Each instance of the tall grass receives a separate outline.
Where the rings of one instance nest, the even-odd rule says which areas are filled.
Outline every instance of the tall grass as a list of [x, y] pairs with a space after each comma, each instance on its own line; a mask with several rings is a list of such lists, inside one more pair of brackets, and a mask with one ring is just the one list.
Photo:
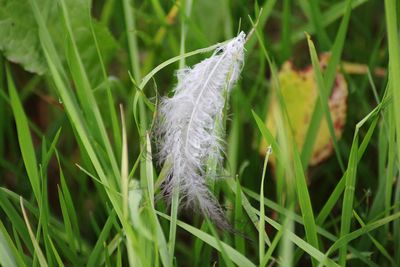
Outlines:
[[[0, 266], [329, 266], [400, 266], [400, 76], [398, 3], [394, 0], [385, 0], [384, 5], [379, 0], [305, 1], [282, 1], [268, 0], [249, 3], [245, 1], [120, 1], [86, 1], [83, 9], [76, 13], [75, 0], [59, 0], [46, 3], [30, 0], [22, 6], [15, 0], [15, 7], [28, 10], [25, 15], [34, 22], [32, 33], [38, 44], [32, 46], [41, 56], [46, 69], [44, 76], [27, 72], [0, 43], [0, 91]], [[224, 166], [207, 166], [222, 177], [211, 188], [225, 209], [234, 231], [218, 230], [208, 219], [193, 211], [178, 208], [181, 197], [176, 190], [169, 207], [159, 192], [171, 166], [168, 162], [162, 166], [157, 165], [157, 148], [153, 139], [153, 130], [160, 96], [169, 94], [176, 82], [174, 70], [197, 63], [218, 47], [218, 43], [231, 38], [241, 30], [254, 32], [246, 44], [246, 57], [241, 78], [224, 110], [226, 158]], [[314, 108], [301, 150], [295, 145], [292, 127], [300, 122], [290, 121], [288, 113], [292, 106], [280, 94], [279, 67], [289, 58], [300, 66], [308, 66], [314, 74], [319, 96]], [[336, 140], [328, 103], [337, 70], [342, 70], [349, 86], [347, 121], [342, 139]], [[334, 152], [331, 158], [314, 167], [309, 166], [321, 120], [327, 120]], [[279, 111], [273, 119], [278, 128], [276, 136], [264, 124], [272, 89], [277, 93]], [[348, 61], [364, 65], [368, 69], [358, 76], [347, 72], [345, 66]], [[317, 56], [326, 50], [332, 53], [327, 69], [320, 69]], [[262, 138], [270, 145], [265, 158], [258, 154]], [[0, 25], [8, 13], [0, 5]], [[384, 76], [375, 75], [377, 66], [387, 71]], [[114, 41], [118, 47], [114, 52], [105, 48]], [[0, 29], [0, 37], [17, 38]], [[15, 52], [26, 43], [16, 41]], [[60, 24], [55, 35], [54, 16]], [[112, 32], [113, 38], [100, 30]], [[275, 164], [269, 164], [272, 156]]]

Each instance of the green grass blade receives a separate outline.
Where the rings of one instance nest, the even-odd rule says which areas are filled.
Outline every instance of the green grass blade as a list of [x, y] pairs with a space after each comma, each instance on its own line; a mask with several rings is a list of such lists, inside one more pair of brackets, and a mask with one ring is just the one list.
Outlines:
[[39, 245], [37, 241], [30, 225], [29, 220], [27, 216], [26, 212], [24, 208], [22, 196], [20, 199], [20, 204], [23, 215], [29, 234], [30, 237], [32, 241], [33, 245], [35, 249], [35, 255], [37, 255], [40, 265], [40, 266], [45, 267], [49, 266], [48, 265], [47, 262]]
[[23, 109], [23, 107], [14, 84], [9, 67], [6, 66], [7, 79], [10, 98], [10, 102], [13, 112], [17, 128], [17, 133], [19, 145], [24, 163], [36, 200], [40, 203], [41, 196], [41, 192], [40, 190], [41, 186], [36, 157], [31, 135], [28, 124], [28, 120]]
[[207, 224], [207, 225], [209, 228], [216, 241], [217, 245], [219, 249], [217, 250], [221, 253], [223, 261], [226, 265], [228, 267], [234, 267], [234, 265], [232, 261], [228, 255], [227, 254], [218, 235], [214, 226], [208, 218], [206, 218]]
[[141, 77], [139, 59], [139, 54], [137, 41], [135, 29], [136, 29], [135, 22], [135, 11], [131, 5], [132, 2], [128, 0], [122, 0], [124, 16], [125, 25], [129, 51], [129, 58], [132, 70], [133, 70], [134, 77], [136, 81], [139, 81]]
[[[293, 232], [286, 229], [282, 230], [287, 234], [289, 239], [295, 244], [302, 249], [308, 254], [320, 262], [323, 262], [329, 266], [340, 266], [337, 264], [333, 261], [329, 259], [326, 259], [324, 254], [319, 250], [314, 247], [300, 237], [293, 233]], [[265, 216], [265, 218], [266, 222], [279, 231], [283, 226], [275, 221]], [[257, 210], [252, 207], [253, 210], [257, 211]]]
[[49, 242], [54, 255], [57, 262], [58, 266], [63, 267], [64, 267], [64, 264], [58, 252], [55, 247], [55, 246], [50, 237], [51, 236], [47, 236], [48, 240], [48, 242]]
[[[283, 207], [280, 205], [266, 198], [265, 197], [264, 202], [267, 207], [278, 213], [283, 215], [287, 218], [292, 219], [296, 223], [304, 225], [304, 222], [302, 217], [298, 215], [293, 211]], [[370, 266], [378, 266], [375, 264], [365, 256], [363, 256], [361, 252], [350, 246], [349, 245], [349, 250], [361, 260]], [[338, 237], [322, 228], [317, 225], [317, 232], [326, 239], [334, 242], [338, 240]], [[253, 192], [247, 188], [243, 188], [243, 190], [250, 198], [256, 200], [254, 201], [259, 201], [260, 197], [257, 193]], [[279, 231], [283, 231], [282, 227]], [[289, 228], [284, 228], [287, 229]]]
[[[262, 13], [255, 14], [256, 16], [254, 17], [259, 17], [258, 20], [258, 24], [260, 28], [264, 28], [270, 16], [273, 12], [275, 10], [273, 10], [277, 1], [278, 0], [266, 0], [263, 5], [262, 8]], [[246, 48], [250, 51], [252, 50], [255, 45], [257, 41], [257, 38], [250, 38], [246, 44]]]
[[150, 217], [152, 221], [153, 228], [152, 231], [155, 231], [155, 235], [154, 242], [158, 251], [163, 266], [173, 266], [171, 256], [173, 259], [173, 254], [171, 255], [162, 229], [159, 221], [156, 215], [156, 211], [154, 205], [154, 191], [155, 193], [154, 184], [154, 178], [152, 156], [151, 145], [150, 138], [148, 134], [146, 134], [146, 151], [145, 162], [146, 172], [145, 174], [147, 191], [147, 198], [146, 198], [149, 202], [148, 208], [150, 213]]
[[261, 118], [253, 111], [252, 110], [252, 114], [258, 127], [258, 128], [262, 135], [265, 140], [271, 145], [273, 153], [275, 154], [278, 160], [281, 160], [281, 155], [282, 153], [280, 148], [279, 145], [275, 139], [272, 134], [265, 125], [265, 124]]
[[[77, 94], [83, 110], [87, 115], [88, 127], [91, 131], [86, 134], [97, 136], [98, 135], [107, 152], [109, 162], [114, 173], [114, 177], [120, 177], [118, 166], [106, 131], [105, 126], [88, 78], [76, 44], [66, 4], [64, 0], [60, 0], [64, 20], [68, 35], [67, 41], [70, 48], [67, 50], [71, 73], [76, 85], [81, 90], [77, 90]], [[120, 182], [117, 178], [115, 182]]]
[[[272, 153], [272, 149], [270, 145], [267, 149], [266, 154], [264, 161], [262, 176], [261, 180], [260, 193], [260, 217], [262, 218], [265, 216], [264, 195], [264, 182], [266, 174], [267, 166], [270, 154]], [[265, 221], [262, 219], [260, 219], [259, 222], [258, 230], [259, 234], [258, 233], [259, 243], [259, 260], [260, 266], [262, 262], [265, 254], [265, 243], [264, 236], [266, 235], [265, 230]]]
[[[226, 182], [232, 192], [235, 193], [237, 192], [241, 194], [241, 199], [242, 203], [241, 204], [243, 208], [246, 212], [255, 228], [255, 229], [259, 230], [259, 218], [255, 212], [253, 210], [251, 205], [249, 201], [242, 191], [239, 183], [237, 183], [232, 179], [228, 179]], [[268, 236], [264, 231], [264, 238], [265, 242], [269, 247], [271, 244], [270, 240]], [[237, 190], [238, 186], [241, 189]]]
[[[349, 0], [344, 0], [344, 1], [337, 3], [332, 4], [328, 10], [322, 14], [322, 23], [323, 27], [327, 27], [338, 19], [344, 16], [347, 10], [347, 5]], [[304, 32], [308, 32], [308, 33], [312, 34], [316, 32], [312, 22], [310, 22], [305, 25], [294, 31], [291, 35], [291, 39], [292, 43], [297, 43], [305, 38]], [[351, 9], [354, 9], [364, 4], [369, 2], [369, 0], [352, 0]]]
[[113, 225], [115, 222], [116, 216], [115, 212], [114, 212], [109, 215], [109, 216], [102, 230], [92, 251], [89, 256], [87, 263], [88, 267], [98, 266], [98, 263], [103, 247], [102, 247], [108, 236], [111, 229], [112, 229]]
[[[79, 249], [81, 249], [80, 246], [81, 246], [79, 229], [78, 218], [75, 210], [73, 201], [65, 179], [64, 173], [61, 167], [61, 164], [58, 155], [57, 151], [56, 153], [57, 159], [58, 161], [60, 174], [61, 190], [62, 192], [60, 196], [59, 194], [59, 198], [63, 198], [65, 206], [65, 212], [67, 212], [71, 226], [72, 233], [73, 235], [77, 240], [79, 245]], [[61, 200], [60, 203], [62, 203]]]
[[320, 103], [321, 107], [327, 121], [329, 132], [332, 139], [333, 144], [334, 148], [338, 161], [340, 167], [343, 172], [344, 170], [344, 166], [343, 161], [338, 145], [336, 136], [328, 103], [328, 97], [327, 93], [328, 91], [325, 86], [318, 58], [315, 48], [314, 44], [312, 41], [310, 36], [308, 34], [307, 39], [311, 60], [319, 91], [319, 95]]
[[9, 200], [6, 198], [6, 194], [5, 192], [3, 187], [0, 193], [0, 206], [4, 212], [8, 219], [12, 224], [15, 231], [22, 239], [24, 244], [30, 253], [33, 253], [34, 248], [33, 247], [32, 243], [29, 238], [29, 233], [27, 228], [23, 220]]
[[164, 234], [163, 229], [162, 229], [159, 221], [156, 215], [157, 211], [153, 209], [153, 213], [152, 214], [156, 227], [156, 233], [157, 239], [158, 251], [160, 255], [161, 263], [162, 261], [163, 266], [173, 266], [168, 264], [171, 262], [171, 261], [169, 257], [169, 253], [167, 243]]
[[[306, 181], [302, 167], [300, 157], [295, 146], [293, 146], [294, 156], [294, 163], [295, 179], [298, 197], [298, 199], [302, 213], [307, 239], [309, 243], [313, 246], [318, 249], [319, 246], [316, 228], [316, 224], [314, 219], [314, 215], [309, 194], [307, 187]], [[266, 129], [265, 125], [255, 113], [253, 113], [257, 123], [264, 137], [269, 139], [268, 141], [274, 145], [273, 140], [271, 134], [268, 134], [268, 130]], [[313, 265], [315, 266], [317, 262], [313, 261]]]
[[[371, 240], [377, 249], [384, 257], [388, 259], [392, 266], [395, 266], [395, 263], [393, 259], [390, 255], [389, 253], [380, 242], [369, 233], [367, 233], [368, 236]], [[359, 215], [353, 210], [354, 215], [356, 219], [361, 226], [361, 227], [365, 227], [366, 226], [365, 224]]]
[[169, 236], [168, 247], [171, 266], [173, 262], [174, 256], [176, 238], [177, 220], [178, 211], [179, 203], [179, 187], [174, 187], [173, 190], [172, 195], [171, 212], [171, 216], [169, 232]]
[[[341, 219], [340, 237], [342, 238], [350, 232], [351, 223], [354, 198], [355, 191], [356, 177], [358, 158], [358, 127], [355, 133], [353, 142], [351, 148], [350, 156], [347, 169], [345, 184], [344, 199], [343, 199]], [[339, 253], [339, 262], [342, 267], [346, 265], [347, 248], [347, 244], [345, 241], [340, 248]]]
[[277, 246], [282, 237], [284, 229], [286, 229], [286, 225], [282, 225], [281, 229], [276, 233], [270, 247], [269, 247], [262, 260], [260, 264], [260, 267], [266, 266], [266, 265], [271, 257]]
[[[398, 266], [400, 263], [400, 220], [396, 220], [393, 224], [394, 247], [395, 255], [395, 261]], [[398, 179], [397, 182], [395, 190], [395, 203], [400, 203], [400, 179]], [[398, 205], [395, 209], [396, 212], [400, 212], [400, 208]]]
[[[87, 129], [83, 120], [76, 101], [74, 97], [68, 89], [62, 77], [62, 73], [60, 73], [54, 60], [58, 58], [57, 54], [53, 54], [54, 46], [49, 36], [50, 36], [46, 27], [43, 21], [43, 17], [35, 1], [30, 1], [37, 23], [38, 21], [41, 45], [48, 64], [49, 70], [52, 75], [53, 80], [62, 100], [72, 125], [76, 130], [78, 136], [84, 146], [87, 153], [100, 179], [105, 185], [110, 186], [110, 183], [102, 167], [99, 159], [91, 142], [87, 132]], [[119, 217], [122, 218], [122, 212], [117, 200], [112, 194], [108, 194]]]
[[[395, 139], [396, 129], [395, 123], [397, 114], [394, 114], [394, 108], [392, 108], [387, 110], [388, 117], [384, 117], [388, 119], [387, 123], [388, 127], [388, 136], [387, 140], [389, 149], [388, 149], [387, 169], [385, 183], [385, 190], [384, 205], [386, 213], [385, 214], [387, 217], [390, 213], [391, 205], [393, 188], [393, 184], [395, 177], [396, 170], [395, 163], [395, 156], [396, 150], [392, 146], [396, 143]], [[386, 233], [388, 235], [388, 227], [385, 227]], [[399, 142], [399, 140], [396, 141]]]
[[[244, 219], [244, 215], [241, 203], [242, 203], [241, 195], [241, 189], [239, 181], [237, 177], [236, 176], [236, 181], [235, 202], [234, 220], [235, 224], [234, 227], [239, 231], [244, 232], [244, 225], [243, 221]], [[234, 239], [235, 247], [240, 253], [244, 254], [245, 252], [245, 242], [244, 238], [240, 235], [235, 235]]]
[[[338, 183], [327, 201], [321, 210], [317, 217], [316, 221], [318, 225], [322, 225], [330, 213], [340, 197], [345, 187], [345, 182], [347, 174], [347, 170]], [[380, 117], [376, 116], [368, 129], [366, 134], [362, 142], [359, 147], [358, 154], [357, 152], [358, 158], [358, 162], [360, 161], [367, 147], [370, 142], [379, 118]]]
[[[336, 76], [336, 72], [340, 59], [344, 45], [346, 35], [351, 13], [351, 7], [352, 0], [346, 0], [345, 13], [337, 33], [334, 43], [332, 47], [331, 56], [325, 73], [324, 82], [324, 87], [326, 91], [326, 96], [330, 96]], [[317, 101], [315, 105], [313, 113], [311, 118], [309, 127], [304, 141], [303, 150], [301, 153], [303, 168], [306, 168], [311, 157], [316, 137], [323, 114], [324, 113], [322, 109], [321, 102]], [[318, 87], [322, 88], [322, 83], [323, 82], [319, 81], [321, 85]]]
[[[42, 185], [41, 192], [41, 204], [39, 205], [40, 209], [39, 220], [37, 228], [37, 239], [40, 244], [41, 240], [41, 236], [43, 236], [43, 241], [45, 249], [46, 257], [49, 265], [53, 265], [53, 259], [50, 245], [46, 237], [49, 231], [48, 228], [48, 223], [50, 215], [49, 203], [48, 192], [48, 178], [47, 174], [43, 170], [43, 165], [44, 157], [42, 157], [42, 163], [39, 167], [40, 176]], [[42, 155], [46, 155], [46, 145], [45, 138], [43, 138], [42, 145]]]
[[[295, 227], [294, 220], [290, 217], [286, 217], [283, 224], [285, 228], [281, 227], [278, 231], [282, 231], [282, 239], [280, 243], [279, 254], [279, 258], [283, 259], [281, 261], [281, 265], [284, 266], [293, 266], [295, 265], [294, 260], [294, 246], [296, 243], [291, 234], [295, 232]], [[294, 208], [292, 204], [291, 206], [287, 207], [293, 212]]]
[[72, 230], [72, 227], [70, 217], [67, 209], [67, 205], [60, 187], [57, 187], [58, 191], [58, 193], [61, 209], [62, 214], [65, 227], [65, 229], [69, 242], [68, 242], [70, 246], [72, 251], [77, 251], [77, 249], [74, 234]]
[[121, 156], [121, 182], [122, 204], [123, 215], [126, 219], [127, 218], [129, 217], [128, 210], [128, 201], [129, 181], [129, 173], [128, 169], [129, 167], [128, 150], [127, 131], [126, 133], [125, 118], [123, 108], [124, 107], [120, 106], [120, 112], [122, 129], [122, 133]]
[[309, 6], [311, 23], [312, 23], [316, 31], [317, 38], [319, 43], [323, 49], [327, 49], [330, 45], [330, 41], [322, 23], [322, 15], [320, 11], [319, 5], [319, 1], [317, 0], [312, 0], [308, 1]]
[[389, 85], [391, 88], [391, 92], [393, 96], [392, 108], [394, 113], [394, 118], [397, 140], [397, 157], [398, 163], [400, 166], [400, 99], [400, 77], [398, 74], [400, 70], [400, 60], [398, 26], [397, 10], [399, 5], [398, 1], [392, 0], [385, 0], [385, 11], [387, 31], [388, 42], [389, 58]]
[[290, 39], [291, 27], [291, 1], [289, 0], [284, 0], [283, 5], [282, 27], [282, 38], [281, 43], [282, 51], [281, 60], [282, 62], [286, 60], [291, 56], [292, 50], [292, 44]]
[[44, 169], [47, 169], [48, 164], [56, 148], [57, 143], [58, 143], [62, 128], [59, 128], [56, 133], [53, 139], [47, 152], [46, 153], [44, 160], [42, 161], [42, 165]]
[[[113, 154], [100, 116], [96, 117], [100, 126], [102, 138], [105, 143], [108, 156], [112, 166], [113, 176], [114, 179], [109, 179], [108, 174], [102, 163], [106, 160], [100, 158], [89, 134], [88, 133], [87, 124], [82, 117], [79, 107], [74, 97], [66, 85], [54, 61], [57, 55], [52, 54], [52, 41], [49, 36], [47, 27], [43, 22], [43, 17], [35, 1], [30, 1], [32, 7], [34, 11], [35, 18], [39, 25], [39, 32], [42, 48], [53, 80], [56, 88], [60, 96], [71, 123], [76, 131], [77, 138], [81, 141], [82, 145], [99, 177], [102, 183], [106, 185], [105, 190], [109, 199], [123, 226], [129, 242], [134, 239], [134, 235], [132, 227], [123, 215], [122, 210], [122, 204], [118, 195], [114, 193], [116, 191], [114, 182], [119, 182], [120, 176], [118, 167]], [[77, 67], [81, 66], [80, 58], [75, 47], [72, 51], [73, 59], [77, 62]], [[68, 15], [66, 11], [65, 3], [61, 2], [63, 9], [67, 27], [68, 29]], [[85, 80], [83, 67], [75, 71]], [[69, 29], [69, 39], [72, 39], [71, 29]], [[88, 94], [92, 94], [88, 87], [86, 89]], [[97, 107], [94, 113], [99, 115]], [[71, 43], [73, 49], [74, 42]], [[91, 101], [95, 101], [92, 96]]]
[[332, 210], [337, 203], [339, 199], [342, 194], [345, 187], [346, 177], [346, 172], [336, 185], [333, 191], [329, 197], [325, 204], [319, 213], [316, 219], [317, 226], [318, 225], [322, 225], [330, 214]]
[[118, 267], [122, 267], [122, 262], [121, 251], [120, 246], [118, 246], [117, 253], [117, 261], [116, 266]]
[[121, 153], [121, 141], [119, 137], [121, 136], [121, 131], [118, 122], [117, 113], [113, 103], [115, 103], [111, 89], [110, 82], [107, 77], [107, 73], [105, 67], [102, 55], [99, 46], [97, 38], [93, 26], [93, 21], [90, 12], [90, 8], [88, 8], [89, 14], [88, 12], [88, 17], [91, 31], [99, 60], [103, 77], [104, 82], [107, 86], [107, 101], [110, 118], [112, 126], [116, 153]]
[[151, 143], [149, 134], [147, 134], [146, 137], [146, 167], [147, 187], [147, 193], [148, 191], [151, 206], [154, 208], [154, 191], [155, 193], [154, 186], [154, 178], [153, 169], [152, 154]]
[[[13, 258], [12, 261], [14, 261], [15, 265], [9, 265], [12, 266], [27, 266], [26, 263], [23, 258], [23, 254], [21, 252], [13, 242], [10, 235], [9, 234], [6, 229], [1, 220], [0, 221], [0, 230], [3, 236], [3, 242], [8, 242], [9, 251], [7, 252], [6, 248], [3, 253], [8, 253], [11, 251], [12, 254], [14, 254], [9, 256]], [[4, 266], [8, 266], [8, 265], [4, 263], [0, 263], [4, 265]], [[17, 241], [17, 239], [15, 243], [19, 242]]]
[[368, 224], [354, 231], [340, 237], [329, 249], [326, 254], [327, 256], [331, 254], [336, 250], [338, 249], [340, 250], [350, 242], [355, 239], [374, 230], [400, 218], [400, 212], [391, 215], [384, 218]]
[[[12, 267], [17, 266], [16, 259], [15, 261], [14, 255], [10, 246], [11, 239], [3, 225], [1, 221], [0, 222], [0, 264], [3, 266], [8, 266]], [[15, 249], [14, 252], [15, 254]]]
[[[296, 144], [293, 141], [294, 162], [294, 166], [296, 186], [298, 199], [300, 206], [301, 211], [304, 222], [304, 226], [307, 240], [311, 245], [317, 249], [319, 249], [318, 237], [317, 234], [316, 225], [314, 217], [314, 213], [312, 207], [309, 192], [307, 186], [306, 178], [303, 171], [300, 156], [298, 152]], [[313, 261], [313, 266], [316, 266], [316, 261]]]
[[[220, 251], [220, 249], [217, 241], [216, 238], [192, 226], [178, 220], [177, 223], [178, 226], [187, 231], [196, 237], [202, 240], [217, 250]], [[220, 241], [227, 255], [233, 262], [239, 266], [248, 267], [256, 266], [255, 265], [243, 255], [227, 244], [221, 241]], [[167, 215], [159, 212], [157, 212], [158, 215], [166, 219], [170, 220], [170, 216]]]

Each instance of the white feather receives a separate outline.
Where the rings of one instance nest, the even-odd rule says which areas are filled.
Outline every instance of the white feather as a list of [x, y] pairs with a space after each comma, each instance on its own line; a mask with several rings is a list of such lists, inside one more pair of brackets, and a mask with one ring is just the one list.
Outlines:
[[174, 96], [170, 98], [163, 98], [160, 104], [157, 132], [159, 143], [159, 157], [161, 162], [170, 161], [172, 165], [169, 177], [163, 186], [163, 193], [170, 200], [173, 189], [178, 186], [182, 197], [181, 204], [187, 207], [198, 209], [206, 216], [212, 220], [219, 226], [226, 227], [227, 223], [222, 209], [207, 187], [205, 177], [207, 172], [206, 163], [211, 158], [221, 163], [223, 159], [222, 154], [223, 150], [222, 143], [223, 138], [217, 130], [222, 120], [223, 108], [225, 104], [225, 94], [231, 90], [239, 77], [244, 58], [244, 51], [245, 35], [242, 31], [238, 36], [216, 50], [213, 55], [192, 67], [179, 70], [177, 74], [178, 82], [174, 90]]

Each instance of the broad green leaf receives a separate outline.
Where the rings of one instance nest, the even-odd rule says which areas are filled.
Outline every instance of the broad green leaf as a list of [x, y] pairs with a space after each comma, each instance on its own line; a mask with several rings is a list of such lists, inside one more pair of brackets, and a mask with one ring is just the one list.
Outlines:
[[[0, 0], [0, 49], [8, 60], [16, 63], [22, 65], [25, 70], [39, 74], [44, 74], [47, 69], [46, 61], [42, 51], [39, 39], [38, 28], [35, 18], [30, 6], [26, 0]], [[72, 0], [68, 0], [67, 5], [73, 18], [72, 27], [75, 33], [78, 47], [87, 68], [92, 81], [98, 83], [101, 78], [101, 68], [98, 62], [96, 47], [94, 46], [88, 17], [89, 12], [85, 12], [89, 7], [88, 1]], [[62, 21], [60, 19], [61, 11], [57, 1], [51, 1], [37, 0], [36, 3], [45, 15], [44, 19], [49, 28], [58, 51], [61, 56], [65, 54], [65, 39], [66, 33]], [[107, 63], [116, 50], [117, 44], [114, 38], [105, 26], [94, 21], [93, 28], [99, 43], [99, 48], [103, 56], [104, 61]]]
[[[24, 0], [0, 0], [0, 51], [3, 51], [4, 55], [8, 60], [22, 65], [27, 71], [43, 74], [47, 68], [40, 48], [40, 44], [38, 38], [38, 30], [33, 15], [31, 15], [30, 7]], [[38, 0], [38, 4], [44, 2]]]

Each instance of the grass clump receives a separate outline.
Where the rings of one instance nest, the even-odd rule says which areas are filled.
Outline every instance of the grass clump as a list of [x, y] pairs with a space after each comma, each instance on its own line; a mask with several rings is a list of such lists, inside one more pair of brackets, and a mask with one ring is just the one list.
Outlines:
[[[398, 25], [397, 2], [372, 0], [312, 1], [227, 1], [120, 1], [106, 0], [93, 2], [72, 0], [42, 1], [2, 0], [0, 6], [0, 191], [0, 266], [7, 266], [347, 266], [400, 266], [400, 115]], [[204, 184], [221, 205], [232, 229], [228, 231], [215, 227], [213, 219], [179, 207], [185, 200], [180, 190], [170, 190], [170, 204], [161, 197], [175, 163], [166, 160], [162, 167], [157, 164], [159, 147], [153, 142], [156, 119], [160, 114], [161, 96], [169, 96], [176, 85], [175, 70], [192, 66], [210, 56], [222, 57], [223, 52], [210, 53], [242, 31], [250, 33], [244, 47], [245, 57], [240, 76], [230, 94], [220, 94], [216, 134], [220, 146], [223, 155], [217, 160], [209, 155], [201, 158], [199, 173], [204, 172]], [[282, 97], [279, 70], [288, 59], [298, 66], [307, 66], [314, 76], [318, 94], [301, 149], [295, 145], [296, 126], [303, 122], [289, 120], [293, 105]], [[340, 141], [336, 137], [328, 103], [338, 70], [344, 75], [348, 85], [347, 120]], [[326, 120], [334, 155], [317, 165], [309, 167], [319, 127]], [[321, 68], [318, 58], [323, 52], [330, 52], [330, 60], [325, 68]], [[272, 90], [278, 107], [273, 115], [268, 114]], [[269, 115], [273, 117], [276, 134], [263, 123]], [[260, 144], [270, 144], [260, 149], [267, 152], [265, 157], [259, 155]]]

